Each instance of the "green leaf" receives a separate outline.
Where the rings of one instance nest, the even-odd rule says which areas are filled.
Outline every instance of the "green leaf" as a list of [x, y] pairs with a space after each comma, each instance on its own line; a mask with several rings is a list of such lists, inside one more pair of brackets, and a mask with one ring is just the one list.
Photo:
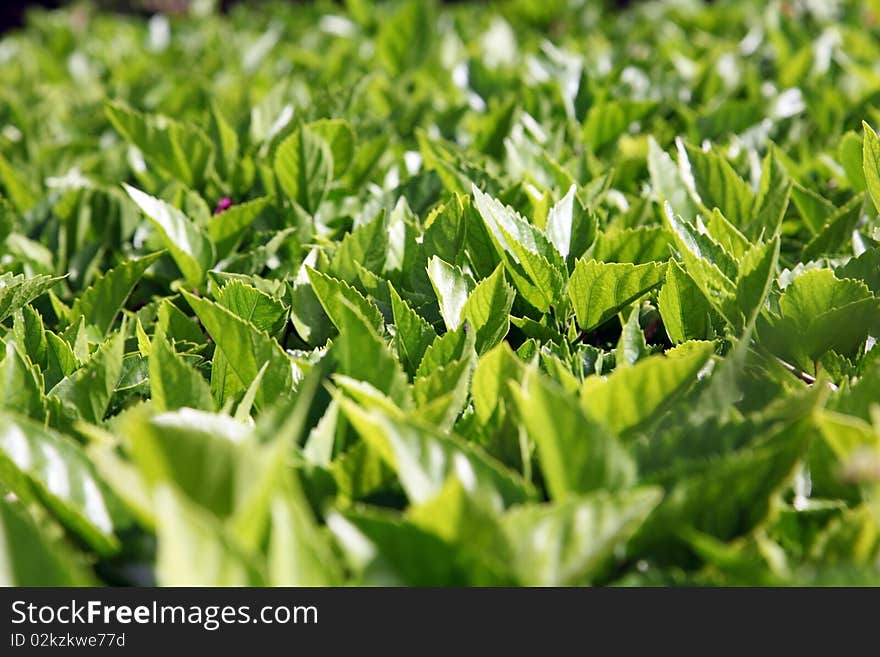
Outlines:
[[194, 318], [187, 315], [171, 300], [165, 299], [160, 303], [156, 318], [155, 330], [164, 332], [167, 338], [179, 342], [188, 342], [196, 345], [203, 341], [204, 335]]
[[863, 139], [853, 131], [848, 131], [842, 137], [838, 145], [837, 154], [837, 158], [840, 162], [846, 174], [848, 180], [854, 191], [859, 192], [866, 191], [867, 187], [864, 173], [863, 156]]
[[413, 394], [417, 407], [417, 414], [422, 421], [430, 422], [441, 429], [450, 429], [455, 420], [462, 411], [468, 400], [469, 386], [475, 363], [475, 359], [472, 353], [414, 379]]
[[515, 285], [527, 301], [541, 312], [545, 312], [560, 299], [567, 269], [565, 261], [545, 235], [510, 208], [494, 198], [480, 191], [476, 186], [472, 186], [475, 205], [489, 233], [498, 255], [504, 260], [505, 266]]
[[346, 513], [344, 517], [337, 512], [331, 518], [331, 526], [337, 542], [350, 561], [359, 581], [366, 584], [422, 586], [465, 585], [473, 583], [498, 584], [485, 569], [462, 563], [457, 549], [432, 532], [420, 528], [400, 516], [383, 510], [365, 509]]
[[466, 196], [470, 192], [470, 187], [473, 183], [467, 174], [471, 174], [483, 173], [474, 166], [472, 171], [466, 163], [453, 149], [449, 144], [428, 136], [423, 129], [417, 129], [416, 134], [420, 153], [426, 170], [435, 172], [448, 192], [454, 195]]
[[158, 551], [156, 563], [156, 574], [158, 583], [163, 586], [259, 586], [264, 584], [264, 577], [250, 555], [208, 514], [189, 502], [169, 486], [163, 486], [154, 493], [157, 522]]
[[775, 146], [771, 146], [762, 162], [761, 175], [758, 192], [753, 208], [753, 218], [751, 222], [742, 232], [754, 239], [763, 236], [764, 240], [777, 233], [787, 209], [792, 192], [792, 183], [785, 167], [780, 160], [778, 150]]
[[23, 414], [36, 420], [41, 421], [45, 419], [46, 409], [46, 402], [43, 392], [42, 381], [38, 370], [26, 355], [21, 354], [15, 342], [10, 341], [5, 344], [5, 356], [0, 363], [0, 380], [3, 384], [0, 388], [0, 407]]
[[295, 366], [276, 341], [267, 334], [220, 305], [205, 299], [183, 292], [184, 296], [221, 351], [242, 392], [257, 375], [264, 364], [268, 362], [268, 368], [255, 401], [258, 407], [265, 408], [273, 401], [287, 397], [293, 388]]
[[835, 213], [836, 209], [833, 204], [815, 192], [796, 183], [791, 188], [791, 198], [806, 226], [813, 234], [818, 234]]
[[636, 3], [522, 0], [505, 3], [352, 0], [249, 6], [248, 15], [201, 11], [218, 2], [202, 0], [172, 18], [170, 42], [163, 22], [116, 16], [109, 1], [91, 3], [84, 30], [78, 12], [37, 16], [0, 46], [0, 438], [12, 421], [53, 437], [92, 478], [110, 527], [89, 519], [92, 490], [78, 493], [51, 448], [0, 450], [0, 581], [55, 584], [364, 586], [803, 585], [880, 583], [880, 207], [878, 42], [868, 3], [842, 3], [839, 11], [817, 11], [821, 1], [754, 3], [675, 1]]
[[641, 487], [615, 493], [599, 491], [588, 496], [574, 497], [548, 505], [527, 505], [516, 507], [501, 520], [514, 550], [514, 567], [522, 584], [526, 586], [575, 586], [590, 583], [603, 574], [606, 565], [616, 551], [625, 545], [661, 500], [662, 492], [659, 488]]
[[640, 264], [644, 264], [654, 261], [664, 261], [669, 258], [672, 241], [672, 236], [661, 226], [641, 226], [636, 228], [618, 229], [611, 228], [598, 234], [594, 247], [587, 253], [598, 261]]
[[[816, 436], [810, 447], [808, 458], [811, 475], [815, 480], [816, 494], [823, 496], [830, 496], [847, 499], [859, 499], [858, 494], [852, 494], [859, 475], [858, 461], [863, 459], [870, 463], [870, 455], [880, 452], [880, 434], [867, 422], [862, 419], [826, 410], [815, 412], [813, 419]], [[870, 473], [870, 466], [866, 470]]]
[[235, 410], [234, 418], [241, 422], [246, 422], [251, 418], [254, 402], [263, 380], [268, 364], [264, 364], [245, 392], [241, 400], [238, 404]]
[[62, 379], [75, 371], [79, 363], [73, 351], [67, 342], [50, 331], [45, 331], [47, 346], [46, 358], [47, 364], [44, 374], [45, 386], [47, 390], [52, 388]]
[[[844, 356], [855, 356], [864, 344], [868, 334], [880, 325], [880, 302], [863, 283], [849, 279], [837, 279], [829, 269], [808, 270], [793, 280], [779, 299], [780, 314], [763, 320], [759, 326], [760, 337], [774, 352], [806, 371], [814, 371], [816, 361], [831, 349]], [[791, 335], [798, 335], [798, 340], [792, 340]]]
[[110, 336], [88, 360], [77, 370], [63, 379], [49, 391], [49, 396], [59, 399], [66, 405], [74, 409], [81, 419], [94, 424], [101, 424], [108, 409], [109, 405], [122, 371], [125, 326]]
[[215, 298], [218, 304], [229, 310], [261, 331], [265, 331], [271, 335], [277, 334], [286, 324], [288, 315], [288, 308], [279, 300], [239, 280], [233, 280], [216, 291]]
[[693, 178], [696, 194], [695, 199], [709, 214], [713, 208], [717, 208], [736, 226], [743, 227], [749, 222], [754, 201], [754, 196], [748, 185], [743, 181], [726, 160], [715, 152], [707, 152], [689, 145], [679, 144], [679, 163], [683, 170], [689, 171]]
[[24, 353], [30, 358], [32, 362], [40, 366], [45, 366], [48, 347], [45, 328], [41, 315], [29, 304], [14, 313], [13, 333], [18, 344], [22, 346]]
[[448, 330], [453, 331], [458, 328], [462, 318], [462, 313], [473, 288], [473, 282], [458, 268], [442, 260], [436, 256], [432, 256], [427, 265], [427, 272], [438, 301], [441, 315]]
[[[870, 572], [871, 564], [880, 550], [880, 527], [873, 509], [868, 504], [864, 504], [846, 510], [839, 516], [831, 520], [816, 539], [810, 555], [814, 560], [824, 564], [847, 564], [853, 569], [854, 583], [866, 581], [859, 573]], [[826, 583], [830, 585], [838, 585], [841, 578], [838, 574], [835, 580]]]
[[597, 376], [587, 377], [581, 388], [581, 402], [588, 415], [606, 426], [619, 435], [626, 435], [643, 428], [663, 414], [696, 380], [698, 372], [703, 368], [713, 352], [714, 344], [706, 342], [689, 342], [669, 351], [664, 355], [654, 355], [641, 360], [630, 367], [617, 369], [606, 379]]
[[806, 262], [819, 257], [823, 254], [833, 254], [839, 252], [847, 242], [851, 242], [853, 231], [861, 218], [863, 205], [863, 195], [857, 195], [834, 213], [810, 242], [806, 244], [801, 255], [802, 261]]
[[372, 272], [381, 272], [385, 264], [388, 247], [388, 232], [383, 212], [379, 214], [370, 221], [357, 227], [345, 236], [339, 244], [331, 259], [328, 272], [343, 281], [351, 283], [358, 279], [357, 264]]
[[475, 414], [479, 423], [486, 424], [496, 413], [504, 413], [506, 408], [513, 405], [513, 386], [519, 383], [526, 371], [526, 366], [516, 355], [507, 343], [503, 342], [487, 353], [481, 356], [474, 373], [471, 392]]
[[298, 487], [290, 484], [278, 491], [271, 503], [271, 531], [268, 558], [269, 583], [273, 586], [336, 586], [342, 581], [342, 574], [335, 555], [327, 539], [316, 522], [308, 505], [308, 501]]
[[521, 389], [513, 389], [521, 421], [532, 440], [537, 446], [541, 467], [551, 498], [556, 500], [596, 490], [615, 490], [625, 488], [633, 484], [636, 476], [635, 464], [616, 437], [582, 410], [577, 398], [569, 395], [555, 383], [535, 372], [530, 372]]
[[615, 352], [615, 363], [617, 367], [625, 367], [633, 364], [650, 353], [646, 343], [645, 334], [640, 325], [641, 308], [635, 305], [630, 312], [629, 317], [623, 325], [620, 337]]
[[164, 116], [144, 114], [133, 110], [120, 101], [105, 103], [105, 112], [113, 127], [128, 141], [136, 146], [143, 154], [146, 159], [160, 168], [168, 175], [181, 181], [188, 187], [199, 188], [206, 177], [209, 164], [213, 156], [213, 146], [207, 136], [199, 129], [193, 126], [175, 121]]
[[250, 434], [250, 427], [226, 416], [207, 413], [189, 408], [183, 408], [172, 412], [163, 413], [150, 418], [139, 415], [126, 416], [121, 428], [129, 443], [133, 461], [149, 487], [154, 488], [169, 484], [221, 520], [230, 517], [235, 510], [237, 487], [243, 484], [237, 480], [243, 473], [242, 462], [246, 455], [242, 444]]
[[127, 184], [122, 184], [128, 194], [150, 221], [189, 285], [199, 287], [204, 281], [206, 271], [213, 265], [214, 259], [213, 245], [200, 228], [178, 209]]
[[237, 204], [222, 212], [212, 215], [206, 226], [207, 236], [216, 247], [219, 253], [226, 253], [234, 244], [235, 240], [241, 236], [254, 222], [269, 205], [270, 201], [269, 197], [261, 197], [243, 203]]
[[308, 268], [308, 277], [316, 296], [330, 319], [340, 331], [345, 322], [344, 318], [349, 314], [348, 305], [354, 306], [362, 317], [367, 321], [374, 331], [380, 335], [384, 332], [384, 319], [378, 308], [361, 294], [358, 290], [344, 282], [312, 269]]
[[592, 259], [588, 261], [580, 260], [576, 263], [568, 288], [568, 295], [577, 318], [578, 324], [584, 331], [592, 331], [623, 309], [663, 282], [666, 269], [665, 264], [655, 263], [636, 265], [625, 263], [604, 263]]
[[863, 169], [866, 186], [875, 207], [880, 211], [880, 138], [869, 124], [863, 121], [862, 125], [864, 130], [863, 153]]
[[214, 411], [214, 403], [209, 385], [205, 379], [171, 347], [162, 335], [157, 334], [152, 341], [149, 357], [149, 373], [151, 398], [157, 410], [166, 411], [187, 407], [209, 411]]
[[844, 278], [859, 279], [866, 284], [875, 296], [880, 296], [880, 249], [876, 248], [867, 249], [856, 258], [853, 258], [835, 270], [835, 274], [840, 278]]
[[26, 500], [35, 498], [51, 512], [63, 526], [100, 554], [107, 555], [117, 551], [119, 543], [114, 533], [113, 511], [104, 486], [96, 477], [92, 464], [77, 444], [67, 437], [58, 434], [32, 421], [10, 413], [0, 412], [0, 470], [4, 484], [19, 497]]
[[505, 338], [509, 329], [509, 316], [514, 302], [515, 292], [505, 281], [504, 270], [499, 266], [489, 277], [479, 282], [468, 297], [461, 310], [461, 316], [467, 320], [476, 334], [475, 341], [477, 352], [481, 354], [491, 349]]
[[737, 266], [719, 245], [706, 236], [699, 237], [691, 224], [685, 222], [679, 217], [673, 214], [670, 206], [666, 204], [664, 214], [675, 240], [678, 252], [681, 257], [687, 272], [713, 307], [728, 321], [735, 324], [737, 317], [735, 302], [736, 286], [734, 282], [722, 268], [729, 270]]
[[6, 239], [13, 231], [16, 225], [16, 221], [15, 212], [11, 205], [0, 195], [0, 246], [1, 248]]
[[23, 275], [14, 276], [10, 273], [0, 274], [0, 322], [12, 315], [16, 311], [51, 289], [60, 278], [43, 275], [28, 278]]
[[399, 6], [393, 14], [381, 22], [381, 27], [376, 39], [376, 51], [379, 59], [392, 75], [397, 75], [422, 62], [427, 54], [433, 32], [431, 18], [430, 5], [411, 0]]
[[274, 170], [281, 188], [290, 200], [294, 201], [309, 213], [315, 212], [326, 194], [333, 175], [333, 157], [330, 147], [324, 140], [307, 127], [303, 126], [299, 128], [280, 144], [275, 153]]
[[779, 299], [779, 306], [782, 316], [791, 318], [800, 326], [806, 326], [827, 311], [870, 298], [872, 296], [866, 286], [860, 282], [847, 279], [838, 279], [832, 272], [825, 270], [812, 270], [805, 272], [793, 280]]
[[701, 112], [697, 122], [697, 127], [701, 135], [708, 139], [714, 139], [732, 134], [739, 134], [761, 122], [765, 115], [764, 101], [752, 99], [725, 99], [713, 109], [706, 112]]
[[572, 185], [566, 194], [550, 210], [547, 217], [546, 232], [548, 238], [562, 257], [571, 267], [577, 258], [581, 257], [596, 239], [597, 229], [597, 222], [596, 217], [587, 211], [576, 197], [576, 186]]
[[[688, 267], [692, 267], [692, 255], [714, 266], [729, 280], [735, 280], [737, 273], [737, 262], [736, 255], [732, 253], [713, 236], [707, 231], [702, 231], [695, 223], [683, 221], [678, 217], [671, 217], [669, 222], [672, 227], [679, 253]], [[738, 247], [742, 252], [747, 244], [740, 243]]]
[[332, 156], [333, 168], [333, 178], [337, 179], [343, 176], [350, 166], [354, 156], [355, 134], [350, 124], [342, 119], [321, 119], [308, 125], [308, 129], [328, 144]]
[[70, 321], [75, 321], [79, 316], [84, 317], [86, 324], [95, 326], [102, 336], [108, 332], [115, 318], [136, 285], [148, 267], [160, 257], [161, 253], [156, 253], [140, 258], [129, 260], [109, 271], [98, 279], [78, 297], [71, 308]]
[[20, 213], [25, 213], [31, 210], [38, 201], [32, 190], [27, 183], [1, 152], [0, 154], [0, 184], [5, 190], [7, 196], [15, 208]]
[[[453, 264], [460, 264], [464, 255], [465, 244], [471, 227], [469, 220], [473, 209], [469, 206], [469, 197], [458, 194], [454, 194], [450, 199], [433, 210], [425, 220], [425, 229], [422, 238], [422, 248], [427, 260], [432, 256], [437, 256], [444, 260]], [[491, 245], [487, 245], [489, 250], [493, 250]]]
[[652, 185], [661, 207], [668, 202], [676, 214], [686, 217], [692, 217], [696, 215], [697, 209], [684, 182], [680, 171], [671, 157], [661, 149], [653, 137], [649, 135], [648, 142], [648, 156], [647, 161]]
[[583, 140], [596, 150], [611, 142], [628, 130], [631, 124], [641, 119], [653, 110], [656, 104], [649, 101], [615, 100], [593, 104], [588, 113], [583, 128]]
[[216, 102], [212, 102], [210, 108], [210, 120], [208, 133], [214, 145], [216, 154], [215, 165], [221, 177], [227, 180], [232, 178], [240, 158], [240, 148], [238, 136], [234, 128], [230, 126], [227, 119]]
[[670, 261], [665, 276], [665, 281], [658, 295], [658, 308], [667, 334], [673, 343], [678, 344], [691, 340], [701, 340], [711, 336], [711, 306], [693, 280], [676, 261]]
[[742, 323], [738, 325], [738, 329], [751, 325], [762, 308], [766, 299], [775, 276], [779, 257], [780, 241], [778, 236], [765, 243], [763, 242], [754, 243], [740, 260], [738, 277], [736, 283], [736, 300], [742, 319]]
[[396, 473], [409, 499], [416, 504], [427, 501], [439, 493], [449, 476], [457, 477], [469, 495], [483, 500], [490, 508], [499, 509], [509, 504], [525, 501], [529, 496], [529, 488], [525, 482], [470, 444], [399, 417], [393, 417], [378, 409], [366, 410], [346, 399], [340, 398], [341, 408], [361, 437]]
[[92, 579], [87, 575], [80, 556], [60, 541], [52, 539], [44, 529], [38, 526], [18, 503], [0, 499], [0, 587], [42, 587], [53, 586], [70, 587], [90, 584]]
[[337, 373], [369, 384], [401, 406], [405, 406], [409, 400], [410, 392], [407, 385], [407, 379], [402, 367], [368, 319], [357, 306], [342, 298], [339, 307], [339, 334], [332, 344], [331, 355], [337, 366]]
[[425, 352], [438, 336], [431, 325], [420, 316], [402, 299], [393, 286], [389, 286], [392, 304], [392, 311], [395, 329], [395, 343], [400, 360], [409, 374], [413, 376], [418, 369]]
[[748, 249], [750, 244], [748, 239], [733, 225], [728, 221], [720, 211], [716, 207], [705, 222], [707, 231], [718, 243], [721, 248], [735, 260], [742, 258], [744, 254]]
[[517, 105], [516, 98], [510, 97], [490, 107], [488, 112], [474, 121], [479, 125], [475, 131], [475, 146], [479, 151], [495, 157], [500, 157], [504, 149], [504, 141], [510, 132], [516, 113]]
[[471, 568], [479, 569], [480, 573], [469, 573], [472, 581], [478, 577], [501, 582], [508, 581], [512, 554], [509, 543], [497, 515], [479, 501], [470, 496], [458, 479], [450, 478], [436, 496], [427, 502], [411, 507], [405, 516], [413, 525], [438, 537], [449, 545], [459, 560]]
[[222, 287], [232, 282], [238, 282], [254, 288], [282, 303], [289, 300], [290, 289], [286, 281], [282, 280], [265, 278], [257, 275], [251, 275], [232, 272], [228, 272], [213, 270], [209, 273], [213, 283], [220, 287]]
[[678, 533], [693, 528], [723, 540], [728, 540], [746, 532], [765, 519], [772, 508], [776, 493], [791, 477], [795, 466], [804, 451], [807, 435], [802, 424], [784, 428], [758, 447], [741, 450], [730, 456], [709, 460], [700, 460], [679, 469], [674, 469], [657, 478], [653, 483], [662, 484], [667, 490], [662, 502], [643, 525], [634, 539], [630, 554], [638, 555], [669, 541]]
[[417, 376], [422, 376], [453, 361], [460, 359], [474, 350], [475, 333], [463, 325], [454, 331], [448, 331], [434, 340], [430, 347], [426, 350], [418, 369]]

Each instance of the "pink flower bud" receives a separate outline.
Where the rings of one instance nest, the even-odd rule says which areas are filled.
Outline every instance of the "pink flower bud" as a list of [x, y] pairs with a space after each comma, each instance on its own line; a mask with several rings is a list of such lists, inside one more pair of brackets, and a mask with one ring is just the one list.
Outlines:
[[232, 198], [225, 196], [220, 198], [215, 209], [214, 214], [217, 215], [221, 213], [230, 208], [233, 204]]

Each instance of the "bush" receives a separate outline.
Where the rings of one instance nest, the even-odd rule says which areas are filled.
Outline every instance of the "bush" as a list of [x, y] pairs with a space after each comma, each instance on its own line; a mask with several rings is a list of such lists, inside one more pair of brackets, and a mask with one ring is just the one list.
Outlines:
[[0, 42], [0, 536], [9, 584], [415, 585], [880, 584], [880, 348], [880, 166], [877, 16], [869, 3], [654, 2], [607, 12], [590, 2], [513, 1], [496, 5], [350, 2], [238, 7], [221, 16], [196, 1], [190, 15], [146, 19], [76, 8], [32, 15], [28, 27]]

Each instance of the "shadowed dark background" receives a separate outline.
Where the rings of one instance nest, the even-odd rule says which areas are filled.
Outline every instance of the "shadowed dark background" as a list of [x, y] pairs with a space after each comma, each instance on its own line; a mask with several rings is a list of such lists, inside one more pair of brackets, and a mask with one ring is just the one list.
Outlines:
[[[190, 0], [94, 0], [93, 4], [107, 10], [149, 14], [157, 12], [173, 13], [184, 11]], [[28, 9], [39, 7], [50, 9], [73, 3], [69, 0], [0, 0], [0, 32], [23, 25]], [[224, 9], [234, 2], [227, 0], [219, 3]]]

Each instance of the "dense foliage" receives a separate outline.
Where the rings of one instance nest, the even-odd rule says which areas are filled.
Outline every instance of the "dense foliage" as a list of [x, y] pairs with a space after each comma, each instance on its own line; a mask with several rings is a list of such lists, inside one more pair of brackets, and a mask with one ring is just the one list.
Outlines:
[[608, 14], [587, 0], [514, 0], [493, 6], [349, 2], [238, 8], [224, 17], [197, 1], [191, 16], [145, 20], [98, 13], [85, 6], [32, 16], [27, 29], [0, 40], [0, 580], [13, 584], [406, 584], [410, 585], [879, 584], [880, 576], [880, 144], [880, 8], [875, 2], [649, 2]]

